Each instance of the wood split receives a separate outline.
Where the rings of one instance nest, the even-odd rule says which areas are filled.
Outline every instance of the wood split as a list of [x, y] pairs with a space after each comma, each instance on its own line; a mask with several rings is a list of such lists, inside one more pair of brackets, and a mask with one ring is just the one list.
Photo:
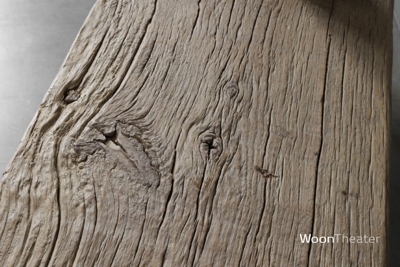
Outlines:
[[269, 171], [258, 166], [255, 166], [255, 170], [262, 174], [263, 177], [266, 178], [276, 178], [280, 176], [277, 176], [269, 172]]

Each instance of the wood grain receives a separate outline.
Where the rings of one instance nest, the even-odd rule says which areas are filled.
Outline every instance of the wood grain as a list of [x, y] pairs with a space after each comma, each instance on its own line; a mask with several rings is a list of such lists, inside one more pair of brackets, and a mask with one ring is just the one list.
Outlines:
[[[385, 266], [387, 249], [387, 198], [392, 40], [392, 1], [300, 0], [225, 0], [221, 1], [163, 0], [98, 0], [86, 21], [4, 175], [0, 193], [0, 266]], [[360, 236], [380, 236], [380, 242], [372, 244], [343, 243], [327, 244], [300, 243], [299, 234], [326, 236], [337, 234]]]

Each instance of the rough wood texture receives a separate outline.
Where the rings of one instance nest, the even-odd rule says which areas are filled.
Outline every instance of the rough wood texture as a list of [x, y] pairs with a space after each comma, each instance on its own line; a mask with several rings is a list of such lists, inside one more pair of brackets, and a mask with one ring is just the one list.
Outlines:
[[[387, 195], [391, 53], [392, 0], [386, 0], [252, 0], [225, 0], [221, 1], [167, 0], [99, 0], [90, 14], [3, 177], [0, 204], [0, 266], [382, 266], [386, 265]], [[298, 234], [309, 234], [327, 236], [334, 234], [380, 236], [380, 242], [373, 244], [302, 244]]]

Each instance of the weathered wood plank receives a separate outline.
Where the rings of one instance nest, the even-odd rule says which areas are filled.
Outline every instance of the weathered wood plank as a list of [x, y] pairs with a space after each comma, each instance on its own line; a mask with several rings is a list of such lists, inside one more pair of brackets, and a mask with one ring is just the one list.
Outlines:
[[[386, 264], [387, 198], [391, 56], [391, 24], [392, 4], [390, 0], [368, 1], [296, 1], [292, 0], [154, 1], [99, 0], [86, 21], [5, 174], [1, 185], [0, 212], [0, 265], [5, 266], [382, 266]], [[314, 244], [300, 242], [300, 234], [331, 236], [335, 234], [379, 236], [379, 243], [361, 244], [354, 243]]]

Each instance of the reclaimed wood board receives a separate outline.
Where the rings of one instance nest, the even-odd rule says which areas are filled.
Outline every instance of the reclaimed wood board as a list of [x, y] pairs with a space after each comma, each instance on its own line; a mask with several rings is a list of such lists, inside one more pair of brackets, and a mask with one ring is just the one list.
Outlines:
[[[393, 4], [391, 0], [266, 0], [172, 0], [98, 0], [78, 35], [67, 57], [4, 174], [0, 192], [0, 266], [385, 266], [387, 262], [389, 139]], [[301, 235], [309, 235], [319, 239], [336, 235], [379, 238], [363, 243], [338, 241], [327, 243], [302, 242]]]

